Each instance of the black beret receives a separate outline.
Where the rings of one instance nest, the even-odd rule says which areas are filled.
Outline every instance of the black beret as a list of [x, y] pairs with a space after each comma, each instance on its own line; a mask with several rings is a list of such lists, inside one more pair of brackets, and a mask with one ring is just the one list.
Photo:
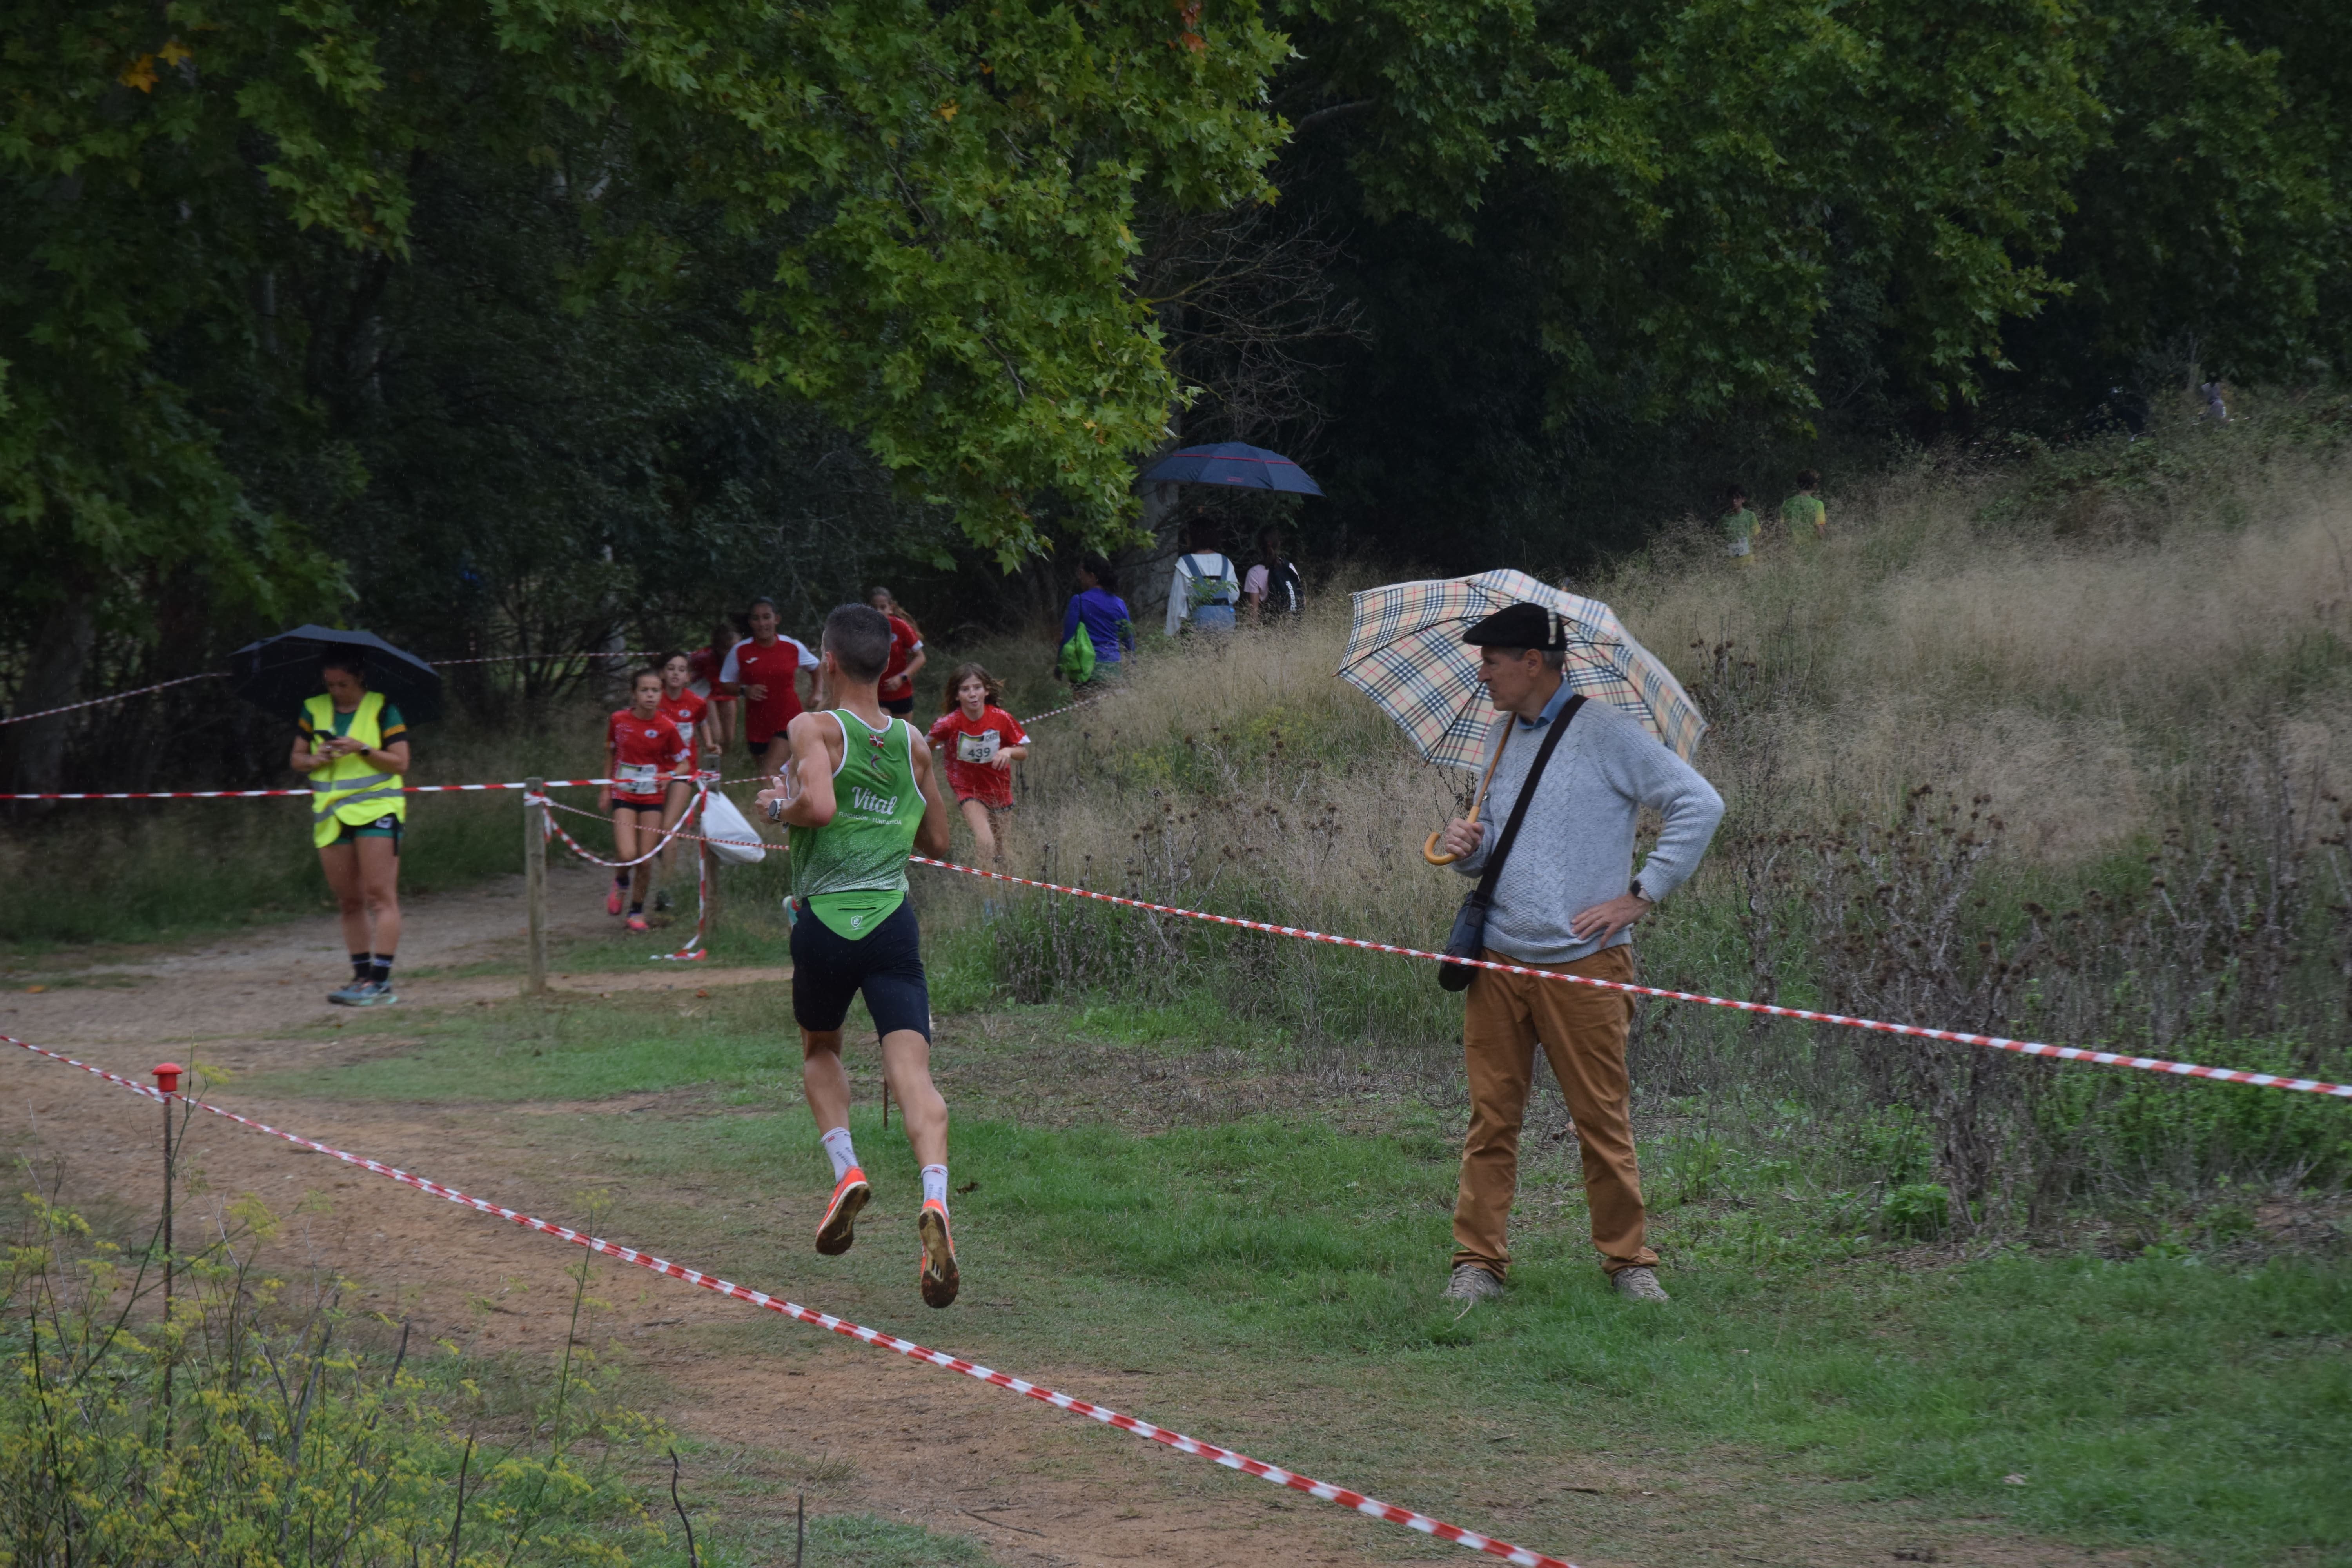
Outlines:
[[1463, 634], [1462, 642], [1473, 646], [1488, 646], [1563, 652], [1567, 646], [1564, 629], [1557, 614], [1532, 603], [1518, 603], [1495, 612], [1468, 627]]

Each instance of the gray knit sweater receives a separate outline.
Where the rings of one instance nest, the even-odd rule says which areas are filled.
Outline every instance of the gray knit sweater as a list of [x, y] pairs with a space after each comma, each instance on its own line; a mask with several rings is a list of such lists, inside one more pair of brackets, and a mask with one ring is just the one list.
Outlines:
[[[1650, 734], [1638, 720], [1598, 700], [1584, 702], [1550, 760], [1496, 889], [1486, 928], [1486, 945], [1523, 963], [1559, 963], [1587, 957], [1601, 945], [1572, 935], [1570, 921], [1576, 913], [1626, 893], [1633, 879], [1633, 855], [1637, 810], [1649, 805], [1664, 818], [1659, 839], [1640, 870], [1643, 894], [1661, 900], [1695, 871], [1725, 810], [1721, 798], [1703, 776]], [[1549, 728], [1518, 729], [1496, 769], [1482, 817], [1486, 830], [1476, 851], [1454, 864], [1457, 873], [1476, 877], [1507, 820]], [[1486, 754], [1488, 759], [1515, 717], [1504, 716], [1493, 726]], [[1630, 942], [1629, 929], [1611, 945]]]

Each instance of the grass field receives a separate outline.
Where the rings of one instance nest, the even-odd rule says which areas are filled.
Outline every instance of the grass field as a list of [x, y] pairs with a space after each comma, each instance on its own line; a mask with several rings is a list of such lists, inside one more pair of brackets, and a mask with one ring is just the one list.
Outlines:
[[[1210, 1437], [1556, 1550], [1633, 1562], [1803, 1560], [1777, 1508], [1912, 1554], [2057, 1542], [2178, 1567], [2352, 1562], [2352, 1108], [2314, 1097], [2063, 1066], [1662, 1005], [1645, 1008], [1633, 1041], [1636, 1127], [1672, 1306], [1629, 1312], [1591, 1265], [1570, 1129], [1547, 1081], [1531, 1110], [1508, 1299], [1461, 1316], [1439, 1304], [1464, 1106], [1454, 1002], [1416, 965], [1024, 894], [919, 871], [969, 1289], [951, 1342], [994, 1365], [1147, 1376], [1148, 1397]], [[1983, 473], [1921, 461], [1846, 487], [1827, 548], [1735, 568], [1688, 531], [1591, 584], [1676, 670], [1715, 723], [1699, 759], [1732, 808], [1706, 868], [1641, 933], [1646, 978], [1700, 990], [2252, 1068], [2352, 1079], [2345, 976], [2352, 973], [2352, 526], [2337, 469], [2252, 401], [2241, 421]], [[1431, 946], [1463, 889], [1417, 854], [1467, 783], [1423, 767], [1371, 706], [1331, 679], [1345, 631], [1343, 575], [1300, 626], [1158, 648], [1101, 704], [1042, 726], [1006, 835], [1013, 869], [1218, 911]], [[578, 1163], [629, 1176], [629, 1230], [752, 1282], [804, 1281], [826, 1309], [906, 1327], [905, 1259], [866, 1247], [816, 1272], [772, 1205], [824, 1187], [780, 988], [742, 983], [694, 993], [500, 1001], [349, 1019], [343, 1064], [225, 1089], [396, 1115], [505, 1116], [557, 1103], [627, 1110], [573, 1119]], [[320, 910], [314, 860], [283, 823], [189, 806], [9, 844], [11, 963], [75, 984], [72, 942], [155, 940]], [[517, 819], [496, 797], [420, 811], [409, 886], [454, 887], [512, 870]], [[982, 1545], [828, 1504], [820, 1561], [887, 1565], [990, 1560]], [[781, 963], [783, 866], [728, 871], [716, 963]], [[739, 1562], [776, 1559], [775, 1499], [733, 1492], [709, 1479], [713, 1529]], [[870, 1059], [856, 1129], [887, 1206], [915, 1184], [902, 1142], [876, 1124]], [[1051, 705], [1040, 646], [1011, 638], [986, 650], [1016, 676], [1016, 709]], [[645, 940], [570, 939], [558, 969], [642, 970]], [[801, 1354], [748, 1328], [701, 1328], [714, 1350]], [[570, 731], [528, 741], [538, 767], [587, 767]], [[439, 763], [484, 778], [517, 770], [457, 746]], [[512, 973], [488, 959], [412, 972], [419, 981]], [[1400, 1559], [1452, 1550], [1385, 1537], [1363, 1549]]]
[[[1302, 1095], [1275, 1039], [1202, 1036], [1199, 1011], [997, 1007], [943, 1021], [942, 1081], [957, 1111], [954, 1172], [970, 1289], [1018, 1306], [959, 1324], [958, 1350], [1013, 1369], [1069, 1360], [1166, 1371], [1192, 1409], [1205, 1387], [1286, 1389], [1281, 1421], [1229, 1397], [1215, 1413], [1280, 1449], [1267, 1456], [1444, 1512], [1492, 1500], [1486, 1460], [1506, 1452], [1531, 1480], [1615, 1457], [1671, 1458], [1698, 1479], [1731, 1464], [1820, 1479], [1832, 1497], [2154, 1552], [2153, 1561], [2221, 1564], [2333, 1562], [2352, 1549], [2352, 1505], [2331, 1482], [2352, 1465], [2352, 1268], [2274, 1247], [1931, 1255], [1881, 1231], [1787, 1163], [1692, 1174], [1660, 1160], [1657, 1234], [1678, 1300], [1655, 1314], [1626, 1310], [1590, 1263], [1573, 1167], [1557, 1152], [1533, 1159], [1516, 1219], [1521, 1259], [1507, 1302], [1462, 1317], [1434, 1298], [1445, 1267], [1458, 1119], [1388, 1087]], [[797, 1247], [760, 1217], [774, 1195], [827, 1179], [762, 987], [697, 1004], [625, 1001], [399, 1021], [415, 1048], [360, 1066], [241, 1089], [425, 1105], [660, 1095], [661, 1113], [583, 1121], [583, 1165], [625, 1171], [633, 1183], [729, 1192], [728, 1218], [691, 1205], [637, 1205], [631, 1217], [688, 1255], [804, 1276]], [[1525, 1532], [1601, 1557], [1644, 1557], [1641, 1504], [1565, 1491], [1525, 1500]], [[833, 1310], [897, 1312], [900, 1259], [852, 1254], [829, 1288]], [[902, 1141], [879, 1128], [869, 1100], [854, 1127], [886, 1194], [915, 1184]], [[1212, 1083], [1205, 1104], [1181, 1086]]]

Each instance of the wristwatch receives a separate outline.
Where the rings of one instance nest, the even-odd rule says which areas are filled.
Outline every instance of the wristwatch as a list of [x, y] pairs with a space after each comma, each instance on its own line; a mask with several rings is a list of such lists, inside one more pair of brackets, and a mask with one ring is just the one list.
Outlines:
[[1630, 884], [1629, 891], [1632, 896], [1651, 903], [1654, 906], [1658, 900], [1644, 892], [1638, 876]]

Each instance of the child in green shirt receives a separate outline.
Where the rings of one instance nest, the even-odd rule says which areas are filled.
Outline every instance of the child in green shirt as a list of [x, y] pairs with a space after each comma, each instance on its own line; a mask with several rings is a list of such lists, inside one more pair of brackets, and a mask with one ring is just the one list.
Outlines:
[[1822, 479], [1817, 470], [1808, 468], [1797, 475], [1798, 493], [1785, 500], [1781, 508], [1781, 520], [1789, 529], [1792, 542], [1801, 546], [1812, 544], [1826, 538], [1826, 508], [1816, 493]]
[[1735, 486], [1729, 489], [1727, 497], [1727, 510], [1719, 521], [1727, 535], [1727, 553], [1745, 565], [1752, 566], [1754, 563], [1753, 542], [1760, 528], [1760, 521], [1749, 506], [1749, 498], [1744, 489]]

